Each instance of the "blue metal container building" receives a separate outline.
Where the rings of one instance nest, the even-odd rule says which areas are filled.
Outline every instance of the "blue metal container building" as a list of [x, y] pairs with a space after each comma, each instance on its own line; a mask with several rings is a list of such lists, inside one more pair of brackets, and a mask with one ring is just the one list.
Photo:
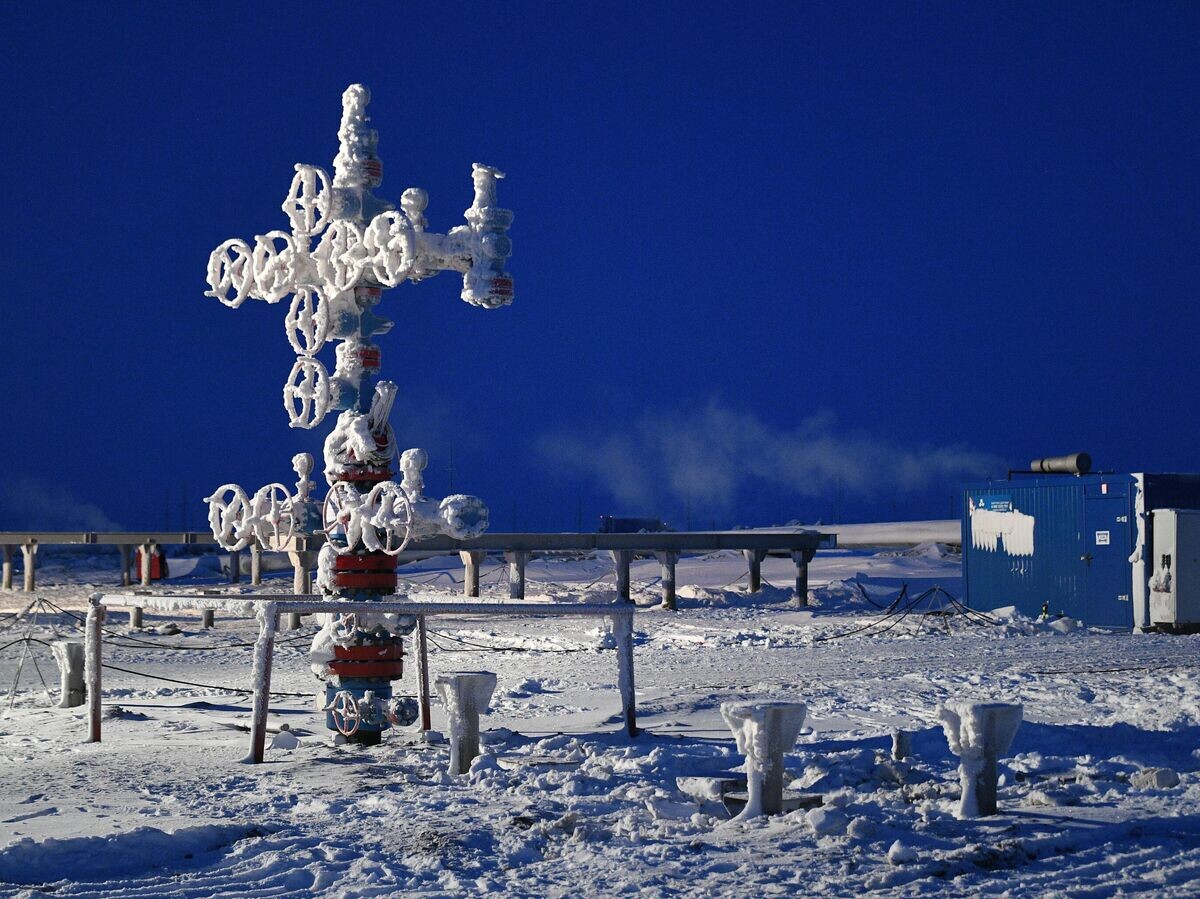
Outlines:
[[967, 603], [983, 610], [1013, 605], [1032, 618], [1040, 614], [1044, 604], [1051, 615], [1064, 614], [1094, 626], [1124, 628], [1148, 626], [1147, 561], [1154, 556], [1149, 512], [1157, 508], [1200, 509], [1200, 474], [1065, 474], [1015, 478], [965, 485], [962, 530], [964, 590]]

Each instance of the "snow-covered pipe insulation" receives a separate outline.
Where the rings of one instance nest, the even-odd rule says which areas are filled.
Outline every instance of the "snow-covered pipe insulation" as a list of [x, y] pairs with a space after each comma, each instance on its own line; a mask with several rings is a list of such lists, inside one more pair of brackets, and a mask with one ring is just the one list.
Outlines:
[[1092, 461], [1090, 455], [1084, 451], [1060, 456], [1040, 458], [1030, 462], [1030, 471], [1039, 473], [1086, 474], [1090, 472]]

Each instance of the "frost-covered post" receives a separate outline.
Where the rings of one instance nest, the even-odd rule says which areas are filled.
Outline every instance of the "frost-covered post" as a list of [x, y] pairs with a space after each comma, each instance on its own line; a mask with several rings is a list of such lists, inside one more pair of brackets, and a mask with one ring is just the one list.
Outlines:
[[0, 589], [11, 591], [13, 584], [13, 546], [5, 543], [2, 547], [3, 554], [2, 563], [2, 571], [0, 571]]
[[86, 653], [85, 662], [85, 674], [87, 697], [89, 708], [89, 742], [100, 742], [102, 713], [101, 706], [102, 678], [102, 655], [101, 630], [104, 621], [105, 607], [101, 604], [99, 593], [90, 597], [85, 626]]
[[662, 608], [672, 611], [676, 609], [676, 566], [679, 554], [675, 551], [656, 551], [655, 555], [660, 564], [661, 576]]
[[127, 544], [121, 544], [119, 547], [122, 575], [122, 586], [127, 587], [132, 586], [132, 564], [133, 548]]
[[[411, 541], [441, 535], [457, 539], [475, 538], [488, 528], [488, 509], [479, 498], [459, 494], [439, 500], [425, 495], [423, 473], [429, 461], [425, 451], [415, 447], [398, 454], [402, 482], [391, 479], [399, 445], [389, 418], [401, 385], [381, 378], [381, 351], [374, 339], [389, 332], [394, 323], [378, 313], [385, 290], [451, 270], [462, 275], [461, 300], [492, 310], [512, 303], [514, 283], [504, 267], [513, 247], [506, 233], [514, 215], [497, 204], [497, 186], [504, 173], [479, 163], [472, 166], [473, 201], [459, 225], [442, 234], [427, 229], [428, 193], [414, 186], [404, 190], [395, 203], [374, 194], [383, 182], [383, 165], [377, 153], [379, 134], [370, 126], [368, 89], [356, 83], [345, 90], [332, 175], [316, 165], [298, 165], [282, 207], [291, 227], [256, 236], [252, 244], [237, 238], [222, 242], [209, 257], [207, 294], [234, 309], [250, 297], [274, 304], [292, 296], [283, 325], [297, 358], [284, 385], [283, 403], [292, 427], [312, 429], [335, 410], [337, 422], [323, 444], [324, 475], [330, 489], [322, 504], [310, 498], [313, 459], [303, 453], [292, 459], [300, 478], [293, 496], [283, 484], [267, 484], [251, 496], [235, 484], [225, 484], [208, 497], [210, 526], [217, 541], [233, 558], [254, 539], [270, 551], [289, 551], [296, 569], [295, 593], [309, 594], [310, 552], [319, 547], [317, 587], [324, 595], [367, 602], [396, 592], [396, 561]], [[396, 723], [391, 682], [402, 676], [400, 641], [416, 626], [412, 616], [383, 621], [364, 613], [331, 623], [313, 643], [325, 667], [327, 724], [356, 743], [377, 744], [383, 730]], [[317, 357], [327, 345], [334, 347], [333, 373]], [[415, 323], [403, 322], [411, 355]]]
[[486, 556], [486, 552], [479, 550], [462, 550], [459, 554], [464, 567], [464, 595], [468, 597], [480, 597], [480, 576], [481, 564]]
[[808, 606], [808, 566], [815, 554], [815, 550], [792, 551], [792, 558], [795, 570], [795, 581], [796, 601], [798, 606]]
[[615, 577], [617, 593], [619, 598], [626, 601], [631, 601], [631, 576], [630, 571], [633, 552], [628, 550], [612, 550], [611, 554], [615, 564]]
[[30, 540], [21, 546], [23, 559], [24, 571], [24, 592], [34, 592], [36, 588], [35, 571], [35, 558], [38, 548], [37, 540]]
[[142, 587], [148, 587], [152, 586], [152, 562], [156, 544], [152, 541], [148, 541], [141, 544], [140, 571], [140, 579]]
[[278, 614], [276, 602], [268, 602], [260, 605], [257, 610], [260, 631], [255, 646], [254, 665], [251, 752], [248, 761], [257, 764], [262, 762], [264, 758], [274, 641], [278, 624]]
[[960, 757], [960, 777], [962, 793], [958, 818], [968, 818], [997, 814], [998, 758], [1007, 753], [1022, 721], [1024, 707], [1020, 704], [992, 703], [978, 703], [960, 700], [947, 703], [939, 709], [939, 716], [951, 751]]
[[60, 671], [60, 701], [57, 707], [70, 708], [84, 704], [85, 690], [84, 674], [85, 664], [84, 644], [76, 641], [54, 641], [51, 645], [52, 652]]
[[721, 705], [722, 716], [733, 733], [738, 751], [744, 754], [747, 779], [747, 805], [737, 817], [743, 819], [780, 813], [783, 809], [784, 770], [784, 754], [794, 746], [806, 714], [806, 704], [799, 702], [726, 702]]
[[480, 737], [479, 719], [481, 711], [486, 711], [496, 685], [496, 674], [489, 672], [456, 672], [438, 676], [435, 684], [444, 706], [448, 719], [450, 750], [449, 773], [454, 776], [469, 772], [471, 761], [479, 755]]
[[428, 732], [432, 727], [431, 721], [429, 669], [427, 643], [427, 627], [425, 615], [417, 616], [416, 629], [418, 668], [418, 699], [422, 732]]
[[262, 566], [263, 548], [255, 539], [250, 545], [250, 564], [251, 586], [261, 586], [262, 582]]
[[526, 568], [530, 555], [529, 551], [519, 550], [505, 551], [504, 557], [508, 564], [509, 592], [510, 599], [524, 599], [526, 587]]
[[762, 583], [761, 578], [761, 564], [767, 554], [766, 550], [758, 549], [748, 549], [742, 551], [748, 565], [749, 583], [749, 592], [756, 593], [760, 591]]
[[631, 738], [638, 736], [639, 732], [636, 721], [636, 697], [634, 677], [633, 648], [633, 617], [631, 609], [629, 614], [613, 615], [611, 619], [611, 626], [616, 645], [618, 669], [618, 685], [622, 700], [622, 707], [627, 736]]

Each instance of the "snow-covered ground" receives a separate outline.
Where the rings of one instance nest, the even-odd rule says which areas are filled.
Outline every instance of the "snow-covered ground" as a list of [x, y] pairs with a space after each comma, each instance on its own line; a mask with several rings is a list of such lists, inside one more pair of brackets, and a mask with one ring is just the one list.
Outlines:
[[[642, 737], [628, 741], [619, 724], [614, 652], [602, 650], [592, 621], [441, 619], [432, 622], [431, 670], [492, 670], [500, 680], [485, 726], [485, 752], [468, 776], [446, 777], [447, 748], [396, 730], [377, 748], [333, 746], [314, 707], [306, 651], [311, 628], [281, 635], [273, 681], [276, 697], [271, 724], [288, 723], [301, 740], [296, 749], [269, 749], [263, 766], [246, 766], [248, 696], [105, 670], [104, 743], [88, 745], [82, 709], [53, 709], [28, 662], [12, 707], [0, 721], [0, 893], [49, 890], [65, 896], [360, 895], [499, 893], [510, 895], [754, 895], [811, 892], [850, 896], [871, 888], [885, 895], [1197, 895], [1200, 891], [1200, 695], [1195, 666], [1200, 638], [1109, 633], [963, 612], [945, 597], [961, 586], [958, 557], [930, 545], [910, 551], [821, 553], [812, 566], [813, 606], [801, 611], [792, 603], [790, 560], [767, 559], [763, 593], [747, 596], [742, 558], [732, 552], [680, 560], [680, 612], [657, 610], [657, 564], [637, 561], [636, 673]], [[732, 823], [721, 805], [680, 792], [676, 778], [727, 772], [742, 763], [718, 710], [724, 700], [792, 697], [808, 703], [809, 723], [786, 763], [795, 789], [822, 795], [825, 811]], [[201, 632], [196, 618], [146, 615], [146, 630], [130, 632], [123, 612], [110, 614], [105, 661], [118, 668], [203, 684], [248, 687], [254, 622], [219, 618], [216, 631]], [[959, 778], [936, 716], [939, 702], [960, 696], [1021, 701], [1026, 719], [1001, 770], [1000, 816], [972, 821], [956, 819]], [[611, 562], [588, 558], [530, 563], [530, 592], [561, 601], [613, 598]], [[41, 598], [77, 613], [89, 592], [114, 585], [115, 560], [75, 555], [40, 567]], [[462, 590], [457, 559], [429, 559], [402, 570], [413, 590]], [[170, 590], [220, 586], [215, 561], [203, 561], [170, 584]], [[891, 762], [889, 732], [897, 726], [916, 731], [914, 758]], [[78, 634], [77, 620], [43, 616], [33, 635]], [[12, 683], [22, 645], [0, 650], [0, 682]], [[485, 596], [507, 597], [502, 569], [485, 567]], [[33, 644], [34, 656], [52, 687], [57, 677], [46, 646]], [[25, 625], [6, 617], [0, 645], [23, 636]], [[0, 594], [0, 605], [15, 611], [28, 597]], [[883, 611], [906, 582], [909, 592], [892, 614]], [[263, 589], [284, 593], [291, 579], [281, 574]], [[156, 633], [172, 619], [181, 633]]]

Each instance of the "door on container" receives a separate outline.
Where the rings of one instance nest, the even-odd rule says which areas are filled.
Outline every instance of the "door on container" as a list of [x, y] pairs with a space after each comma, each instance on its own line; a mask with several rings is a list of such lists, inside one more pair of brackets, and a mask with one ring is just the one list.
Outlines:
[[1130, 548], [1129, 502], [1127, 496], [1089, 495], [1084, 498], [1083, 534], [1081, 544], [1081, 560], [1084, 565], [1084, 602], [1086, 623], [1091, 626], [1132, 627]]

